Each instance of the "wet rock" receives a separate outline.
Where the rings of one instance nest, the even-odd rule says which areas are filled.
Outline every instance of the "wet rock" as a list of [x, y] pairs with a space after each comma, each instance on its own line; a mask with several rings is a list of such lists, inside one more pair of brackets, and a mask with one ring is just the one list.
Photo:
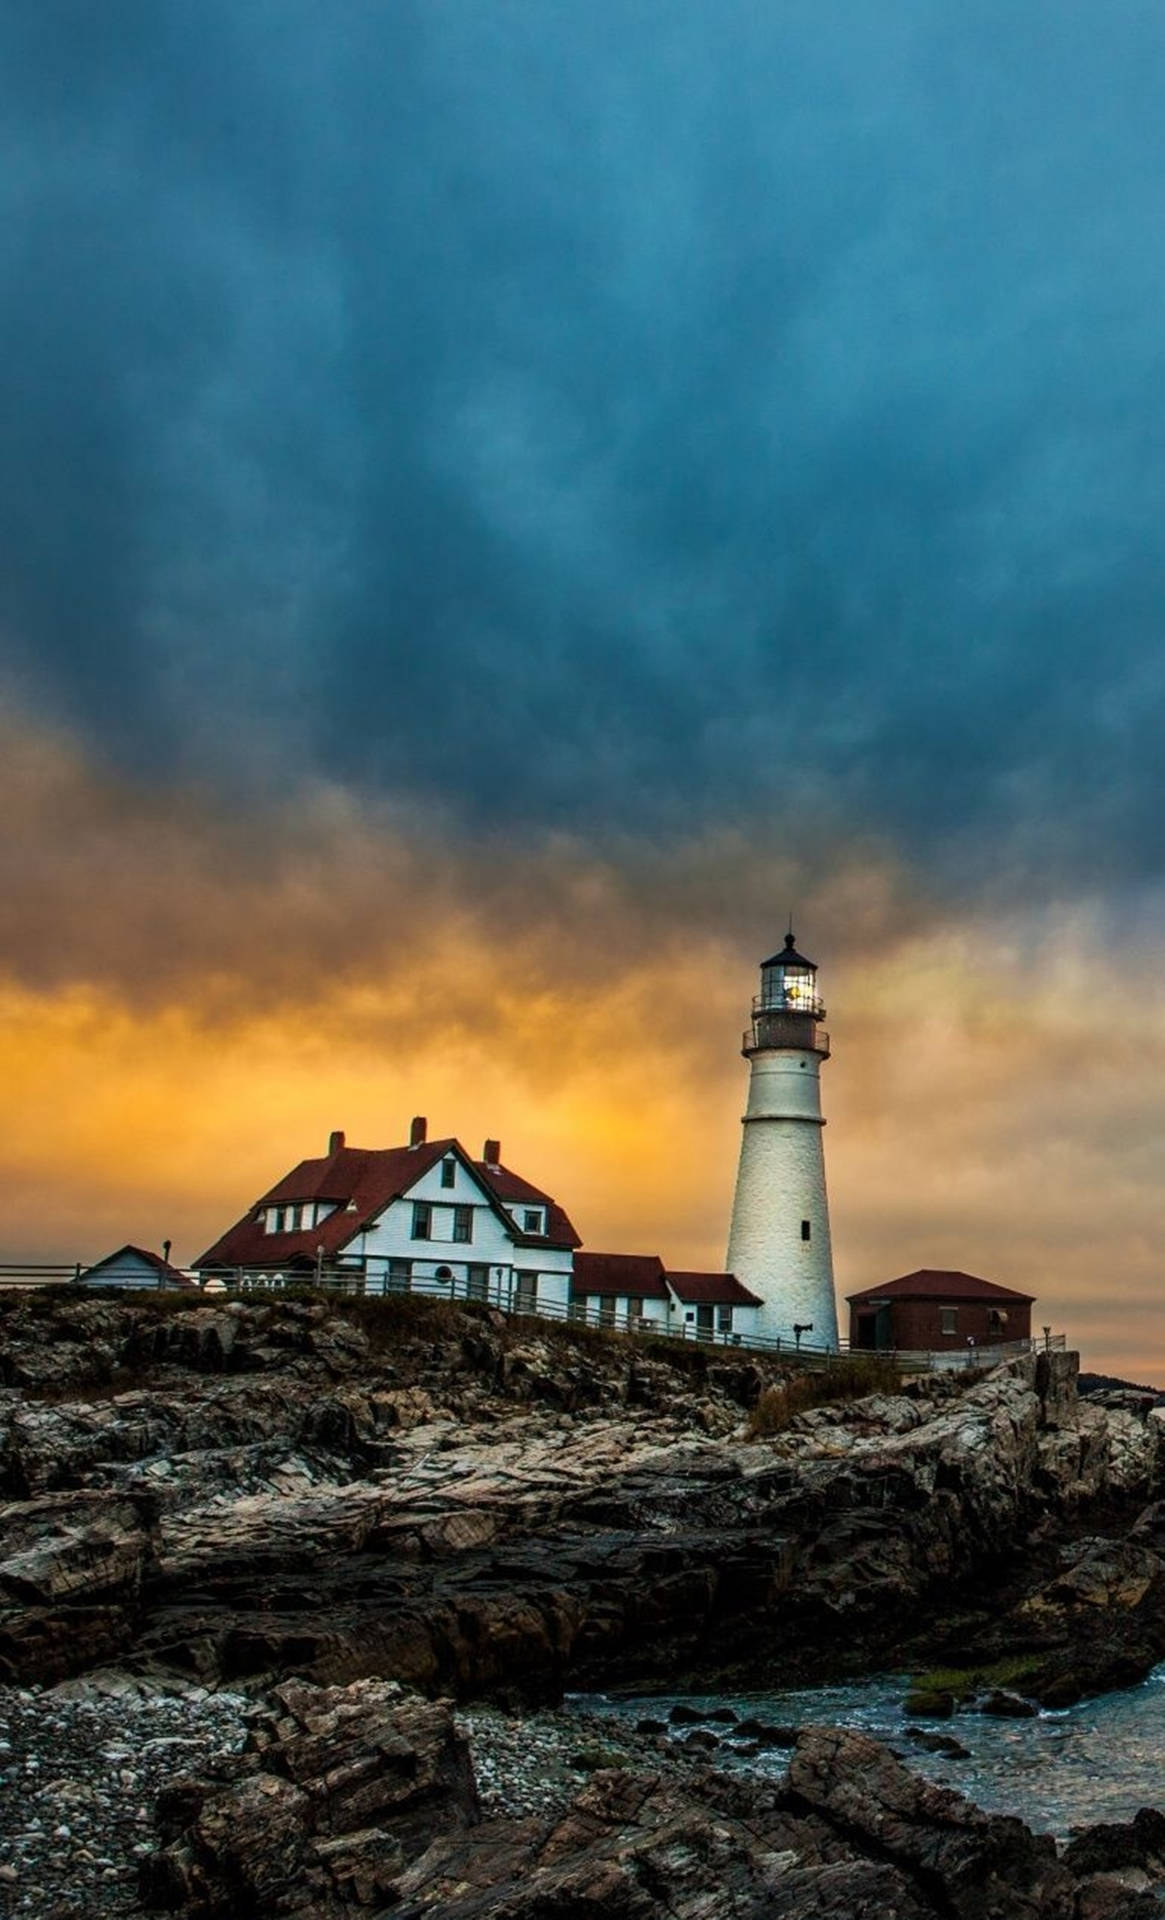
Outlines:
[[798, 1728], [771, 1723], [752, 1717], [740, 1719], [733, 1730], [733, 1738], [747, 1740], [754, 1743], [756, 1749], [791, 1748], [796, 1744], [799, 1732]]
[[970, 1758], [970, 1750], [953, 1736], [935, 1733], [917, 1726], [908, 1726], [904, 1731], [904, 1737], [921, 1750], [960, 1759]]
[[1020, 1719], [1037, 1717], [1038, 1709], [1033, 1702], [1010, 1690], [994, 1688], [976, 1702], [975, 1710], [982, 1714], [994, 1717]]
[[908, 1715], [920, 1718], [945, 1719], [953, 1716], [957, 1703], [954, 1695], [946, 1689], [922, 1687], [916, 1687], [909, 1692], [904, 1703], [903, 1711]]

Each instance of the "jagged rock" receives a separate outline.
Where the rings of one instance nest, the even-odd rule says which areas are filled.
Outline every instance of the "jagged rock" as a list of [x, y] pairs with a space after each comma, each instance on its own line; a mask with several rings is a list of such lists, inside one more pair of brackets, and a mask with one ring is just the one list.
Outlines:
[[1155, 1809], [1141, 1808], [1130, 1823], [1102, 1823], [1074, 1832], [1064, 1853], [1065, 1862], [1080, 1874], [1120, 1871], [1133, 1867], [1147, 1870], [1154, 1881], [1165, 1882], [1165, 1813]]
[[794, 1796], [854, 1842], [876, 1851], [918, 1882], [939, 1894], [943, 1908], [965, 1920], [1021, 1920], [1021, 1916], [1071, 1920], [1073, 1913], [1073, 1875], [1057, 1859], [1055, 1843], [1048, 1835], [1034, 1835], [1019, 1820], [984, 1813], [956, 1792], [921, 1781], [875, 1741], [860, 1733], [827, 1729], [803, 1730], [789, 1766], [789, 1787]]
[[386, 1904], [393, 1877], [443, 1830], [477, 1820], [477, 1799], [465, 1741], [456, 1731], [447, 1704], [404, 1697], [392, 1683], [361, 1682], [345, 1689], [319, 1689], [291, 1682], [275, 1690], [270, 1710], [255, 1723], [249, 1748], [252, 1771], [221, 1787], [190, 1782], [162, 1796], [157, 1815], [164, 1846], [143, 1862], [141, 1893], [145, 1905], [211, 1920], [229, 1920], [239, 1913], [332, 1920]]
[[598, 1774], [559, 1822], [492, 1822], [473, 1832], [443, 1835], [392, 1886], [398, 1920], [440, 1915], [440, 1920], [549, 1920], [549, 1916], [605, 1920], [719, 1920], [892, 1920], [936, 1920], [935, 1910], [901, 1871], [884, 1861], [844, 1854], [827, 1827], [785, 1809], [777, 1792], [703, 1771], [684, 1778], [613, 1771]]
[[0, 1562], [0, 1679], [21, 1680], [30, 1672], [47, 1681], [64, 1678], [125, 1649], [135, 1628], [143, 1581], [153, 1559], [155, 1509], [151, 1500], [91, 1492], [73, 1492], [9, 1505], [4, 1512], [3, 1558]]

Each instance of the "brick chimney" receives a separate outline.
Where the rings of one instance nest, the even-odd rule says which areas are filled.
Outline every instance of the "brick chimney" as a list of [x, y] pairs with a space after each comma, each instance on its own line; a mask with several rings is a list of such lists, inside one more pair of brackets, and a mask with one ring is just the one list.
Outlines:
[[484, 1142], [483, 1153], [483, 1161], [487, 1166], [496, 1167], [500, 1165], [501, 1154], [500, 1141], [495, 1139], [488, 1139]]
[[425, 1143], [427, 1138], [427, 1120], [425, 1116], [416, 1116], [412, 1119], [410, 1131], [410, 1147], [415, 1148]]
[[341, 1129], [330, 1132], [328, 1144], [328, 1156], [330, 1157], [345, 1147], [345, 1134]]

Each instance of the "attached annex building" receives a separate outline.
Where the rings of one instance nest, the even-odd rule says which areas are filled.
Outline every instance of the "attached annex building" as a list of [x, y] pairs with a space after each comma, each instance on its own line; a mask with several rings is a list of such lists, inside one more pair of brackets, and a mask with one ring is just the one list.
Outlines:
[[578, 1316], [598, 1325], [706, 1338], [755, 1337], [762, 1301], [729, 1273], [667, 1271], [659, 1257], [581, 1251], [575, 1254], [571, 1297]]

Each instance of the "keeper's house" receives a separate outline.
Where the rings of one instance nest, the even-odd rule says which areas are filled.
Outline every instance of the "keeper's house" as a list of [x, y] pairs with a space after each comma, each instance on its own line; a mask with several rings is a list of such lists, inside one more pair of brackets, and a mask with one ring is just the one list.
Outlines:
[[325, 1157], [301, 1162], [192, 1264], [204, 1283], [217, 1279], [279, 1286], [319, 1278], [370, 1293], [411, 1291], [446, 1298], [478, 1299], [510, 1311], [569, 1311], [572, 1254], [580, 1239], [566, 1214], [549, 1195], [501, 1165], [499, 1142], [487, 1140], [481, 1160], [472, 1160], [456, 1138], [429, 1141], [424, 1117], [413, 1120], [409, 1145], [379, 1150], [348, 1148], [343, 1132], [332, 1133]]
[[996, 1346], [1030, 1338], [1033, 1297], [963, 1272], [924, 1269], [849, 1296], [851, 1349], [942, 1352], [975, 1347]]

